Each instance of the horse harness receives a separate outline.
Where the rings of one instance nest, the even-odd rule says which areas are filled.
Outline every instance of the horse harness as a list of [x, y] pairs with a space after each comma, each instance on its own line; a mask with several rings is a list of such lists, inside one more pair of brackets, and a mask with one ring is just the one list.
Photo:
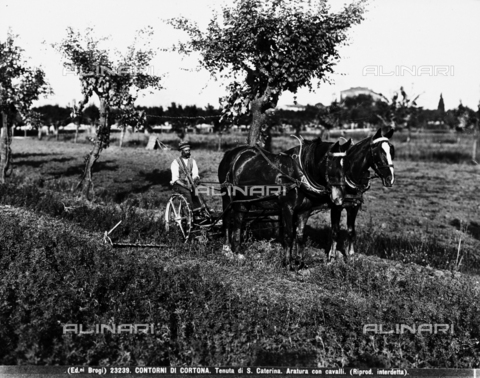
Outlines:
[[[297, 164], [302, 175], [301, 180], [307, 190], [319, 194], [325, 194], [330, 192], [324, 187], [312, 182], [308, 177], [303, 166], [302, 161], [302, 149], [303, 145], [302, 141], [294, 135], [291, 135], [300, 141], [300, 150], [298, 155], [294, 154], [292, 156], [293, 159]], [[337, 152], [333, 153], [329, 151], [319, 163], [320, 165], [326, 158], [326, 164], [325, 179], [327, 184], [327, 188], [331, 189], [332, 186], [339, 186], [343, 188], [345, 187], [345, 183], [341, 181], [342, 182], [332, 182], [329, 174], [331, 166], [330, 162], [332, 157], [345, 157], [347, 153], [343, 152]]]
[[330, 157], [346, 157], [346, 152], [335, 152], [337, 153], [328, 152], [320, 162], [321, 164], [326, 158], [326, 171], [325, 176], [327, 184], [327, 188], [319, 185], [311, 181], [305, 171], [302, 162], [302, 148], [303, 144], [300, 139], [300, 151], [298, 155], [295, 154], [291, 156], [283, 153], [283, 152], [279, 154], [290, 156], [298, 168], [301, 174], [300, 180], [293, 177], [285, 173], [272, 162], [265, 154], [259, 146], [254, 146], [243, 151], [237, 155], [231, 164], [224, 183], [220, 184], [222, 188], [239, 184], [235, 182], [232, 183], [228, 180], [232, 173], [233, 168], [243, 153], [250, 152], [259, 152], [269, 165], [279, 172], [280, 174], [276, 179], [285, 178], [293, 182], [285, 187], [286, 191], [296, 188], [304, 187], [308, 191], [321, 195], [328, 194], [330, 190], [326, 189], [334, 186], [340, 186], [344, 187], [346, 183], [340, 182], [341, 183], [333, 182], [333, 184], [329, 175], [330, 169]]
[[[374, 158], [376, 153], [377, 155], [381, 144], [377, 144], [380, 142], [387, 142], [389, 146], [392, 153], [391, 156], [392, 160], [394, 159], [395, 155], [395, 153], [394, 146], [390, 143], [388, 138], [384, 137], [381, 137], [371, 141], [370, 146], [370, 151], [372, 159], [372, 164], [375, 171], [379, 177], [379, 169], [384, 168], [393, 168], [394, 166], [393, 164], [379, 165], [377, 165]], [[377, 145], [374, 147], [372, 146]]]
[[358, 195], [346, 194], [346, 198], [347, 200], [363, 202], [363, 193], [369, 190], [371, 186], [370, 180], [377, 178], [381, 178], [380, 171], [381, 168], [392, 168], [395, 166], [393, 164], [381, 165], [377, 165], [375, 161], [375, 155], [377, 154], [381, 144], [377, 144], [381, 142], [386, 142], [389, 144], [392, 155], [392, 160], [394, 159], [395, 153], [394, 146], [390, 143], [388, 138], [382, 137], [373, 140], [373, 135], [372, 137], [369, 150], [372, 160], [372, 165], [376, 175], [377, 176], [369, 177], [366, 185], [362, 185], [356, 184], [353, 180], [349, 179], [347, 173], [345, 176], [345, 180], [348, 186], [355, 190], [359, 191]]
[[242, 155], [247, 152], [255, 152], [253, 153], [259, 152], [267, 162], [267, 163], [275, 169], [281, 173], [278, 177], [284, 177], [292, 181], [292, 184], [286, 186], [286, 191], [296, 188], [301, 186], [301, 182], [298, 180], [286, 174], [281, 170], [272, 162], [268, 158], [263, 152], [259, 146], [253, 146], [247, 149], [246, 149], [238, 154], [230, 165], [230, 168], [226, 176], [225, 182], [221, 184], [221, 188], [229, 187], [234, 185], [238, 185], [237, 181], [233, 176], [233, 180], [229, 180], [230, 176], [232, 176], [232, 171], [235, 165]]

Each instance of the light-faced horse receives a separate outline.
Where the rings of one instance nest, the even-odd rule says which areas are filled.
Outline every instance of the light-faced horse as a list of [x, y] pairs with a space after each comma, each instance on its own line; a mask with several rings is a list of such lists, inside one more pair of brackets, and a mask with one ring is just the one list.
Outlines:
[[[338, 206], [342, 206], [345, 186], [343, 163], [345, 152], [351, 145], [351, 141], [345, 144], [323, 142], [319, 139], [306, 144], [300, 157], [285, 153], [273, 154], [253, 146], [240, 146], [226, 152], [220, 164], [218, 172], [219, 181], [222, 185], [222, 195], [224, 215], [225, 244], [235, 252], [239, 251], [244, 218], [254, 203], [248, 201], [257, 200], [261, 197], [261, 201], [255, 202], [255, 206], [264, 209], [280, 209], [281, 237], [284, 250], [284, 264], [293, 268], [292, 263], [295, 258], [298, 268], [303, 262], [304, 243], [303, 229], [313, 208], [326, 203], [334, 203]], [[262, 188], [278, 188], [277, 195], [267, 196], [264, 191], [249, 192], [248, 187], [253, 185]]]
[[340, 228], [341, 211], [346, 208], [347, 216], [347, 245], [345, 251], [345, 258], [354, 255], [354, 245], [356, 237], [355, 223], [357, 215], [363, 201], [363, 193], [367, 191], [370, 187], [370, 174], [369, 169], [371, 168], [382, 181], [384, 187], [392, 187], [395, 180], [393, 160], [395, 156], [394, 148], [389, 139], [392, 137], [394, 130], [392, 129], [383, 134], [381, 128], [372, 136], [366, 138], [355, 144], [346, 152], [346, 156], [344, 160], [345, 180], [347, 185], [345, 189], [345, 198], [342, 205], [335, 205], [331, 207], [331, 232], [332, 242], [328, 257], [330, 261], [335, 258]]

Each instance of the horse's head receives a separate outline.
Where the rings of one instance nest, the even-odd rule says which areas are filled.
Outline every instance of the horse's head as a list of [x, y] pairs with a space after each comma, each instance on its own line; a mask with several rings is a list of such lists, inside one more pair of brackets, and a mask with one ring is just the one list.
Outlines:
[[385, 187], [392, 187], [395, 179], [394, 174], [394, 169], [393, 160], [395, 157], [395, 152], [394, 147], [389, 140], [392, 137], [394, 130], [392, 129], [382, 135], [382, 129], [379, 129], [374, 136], [371, 137], [370, 147], [371, 157], [371, 165], [375, 172], [382, 180], [382, 182]]
[[351, 145], [352, 141], [350, 138], [347, 142], [342, 145], [337, 141], [330, 149], [328, 153], [326, 173], [327, 184], [331, 192], [330, 197], [331, 201], [338, 206], [342, 206], [345, 192], [345, 182], [344, 159], [346, 152]]

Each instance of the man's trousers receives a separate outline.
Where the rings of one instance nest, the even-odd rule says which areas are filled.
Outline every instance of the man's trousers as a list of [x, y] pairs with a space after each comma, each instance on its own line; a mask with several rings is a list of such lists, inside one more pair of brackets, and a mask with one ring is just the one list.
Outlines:
[[184, 196], [186, 199], [192, 211], [198, 210], [202, 208], [202, 203], [199, 197], [200, 193], [198, 196], [193, 192], [186, 188], [180, 185], [175, 183], [173, 186], [173, 190], [178, 193]]

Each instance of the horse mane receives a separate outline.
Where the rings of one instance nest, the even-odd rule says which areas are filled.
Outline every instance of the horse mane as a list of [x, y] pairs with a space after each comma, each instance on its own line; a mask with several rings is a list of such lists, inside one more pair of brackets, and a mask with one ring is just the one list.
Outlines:
[[[328, 150], [332, 144], [328, 143], [322, 141], [321, 137], [319, 137], [309, 141], [304, 141], [302, 148], [302, 164], [305, 174], [309, 174], [312, 176], [314, 176], [318, 168], [312, 166], [315, 161], [316, 156], [320, 154], [325, 157]], [[318, 164], [320, 161], [315, 162]]]
[[367, 137], [356, 143], [348, 149], [347, 153], [346, 153], [349, 158], [353, 158], [359, 154], [365, 148], [370, 144], [370, 137]]
[[370, 145], [371, 137], [367, 137], [350, 147], [346, 153], [347, 159], [345, 159], [345, 165], [346, 173], [348, 172], [351, 177], [358, 175], [360, 175], [359, 180], [368, 179], [369, 173], [368, 169], [363, 172], [356, 172], [354, 175], [353, 168], [353, 162], [366, 158]]
[[305, 140], [305, 139], [303, 140], [304, 146], [307, 145], [313, 145], [311, 144], [322, 142], [321, 136], [318, 136], [317, 138], [310, 140]]

